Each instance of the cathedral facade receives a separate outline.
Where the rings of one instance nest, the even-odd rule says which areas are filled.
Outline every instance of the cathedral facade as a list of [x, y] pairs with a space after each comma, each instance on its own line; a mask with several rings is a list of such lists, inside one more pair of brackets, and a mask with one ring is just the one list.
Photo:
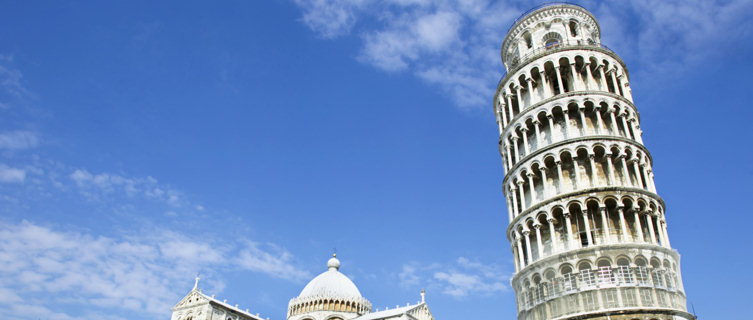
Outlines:
[[680, 254], [670, 246], [664, 202], [657, 192], [652, 173], [652, 157], [643, 143], [638, 110], [634, 104], [626, 65], [616, 53], [601, 44], [599, 23], [592, 14], [580, 6], [569, 4], [548, 4], [531, 10], [516, 20], [502, 43], [501, 58], [507, 70], [495, 93], [494, 108], [500, 134], [499, 148], [504, 168], [503, 191], [507, 200], [509, 223], [506, 232], [515, 264], [515, 273], [511, 281], [517, 300], [517, 316], [519, 320], [574, 319], [695, 319], [687, 310], [680, 268]]
[[[434, 320], [424, 298], [424, 291], [421, 292], [421, 302], [416, 304], [373, 312], [371, 304], [367, 299], [363, 297], [355, 284], [346, 276], [338, 271], [341, 265], [335, 254], [327, 262], [327, 270], [314, 278], [305, 286], [299, 295], [289, 301], [286, 320]], [[248, 309], [242, 310], [237, 305], [233, 306], [227, 304], [226, 300], [220, 301], [213, 296], [206, 295], [198, 287], [199, 280], [197, 276], [194, 288], [173, 307], [171, 320], [266, 320], [257, 314], [252, 314]]]

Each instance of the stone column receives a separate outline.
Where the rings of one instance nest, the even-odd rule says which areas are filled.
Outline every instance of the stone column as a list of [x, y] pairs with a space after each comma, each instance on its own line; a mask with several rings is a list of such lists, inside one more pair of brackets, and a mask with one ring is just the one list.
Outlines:
[[587, 120], [586, 122], [585, 111], [585, 106], [581, 105], [579, 106], [578, 107], [579, 117], [580, 117], [582, 129], [582, 136], [584, 136], [588, 135]]
[[569, 138], [571, 137], [570, 130], [570, 122], [569, 113], [567, 109], [567, 106], [565, 106], [563, 112], [563, 114], [565, 122], [565, 139]]
[[600, 108], [597, 104], [594, 108], [594, 112], [596, 116], [598, 133], [601, 135], [606, 135], [603, 121], [602, 116], [601, 118]]
[[643, 143], [640, 131], [637, 125], [636, 124], [637, 122], [635, 118], [632, 118], [628, 120], [628, 122], [632, 129], [633, 133], [633, 138], [640, 143], [643, 144]]
[[654, 176], [651, 169], [648, 169], [647, 171], [648, 177], [649, 182], [650, 180], [650, 185], [654, 193], [657, 193], [657, 191], [655, 183]]
[[500, 101], [500, 106], [499, 111], [501, 115], [502, 120], [504, 125], [507, 125], [508, 123], [507, 117], [505, 111], [505, 105], [501, 102]]
[[547, 172], [547, 168], [542, 165], [542, 166], [538, 167], [542, 177], [543, 193], [543, 198], [545, 199], [552, 194], [549, 191], [548, 183], [546, 174]]
[[515, 117], [513, 105], [511, 99], [512, 94], [508, 92], [506, 89], [504, 94], [507, 102], [507, 106], [509, 111], [510, 120], [512, 123], [513, 118]]
[[510, 183], [510, 185], [509, 189], [510, 189], [512, 194], [513, 210], [513, 217], [517, 217], [519, 215], [517, 197], [517, 189], [514, 184], [515, 183]]
[[624, 216], [624, 207], [621, 206], [616, 208], [619, 215], [620, 224], [620, 228], [623, 236], [622, 237], [622, 241], [626, 242], [630, 241], [627, 239], [628, 235], [626, 224], [627, 226]]
[[554, 139], [553, 141], [554, 135], [554, 128], [555, 130], [553, 119], [553, 115], [551, 114], [547, 114], [546, 116], [548, 120], [549, 126], [549, 131], [550, 143], [554, 143]]
[[[507, 201], [508, 212], [509, 222], [511, 223], [514, 218], [513, 214], [512, 205], [509, 201]], [[506, 195], [508, 200], [509, 198], [510, 200], [511, 197], [509, 193]]]
[[[627, 81], [620, 81], [621, 83], [621, 87], [623, 88], [623, 92], [625, 96], [629, 101], [633, 102], [633, 100], [631, 90], [629, 86], [629, 82]], [[617, 80], [621, 80], [624, 76], [624, 78], [628, 78], [627, 77], [623, 75], [619, 75]]]
[[542, 71], [540, 71], [541, 79], [542, 79], [542, 83], [544, 90], [544, 95], [545, 95], [544, 99], [546, 99], [552, 96], [551, 90], [549, 86], [548, 82], [546, 78], [546, 74], [542, 67]]
[[547, 217], [547, 221], [549, 225], [550, 238], [552, 243], [552, 254], [553, 254], [558, 251], [559, 251], [559, 247], [556, 241], [555, 242], [556, 236], [554, 224], [555, 220], [551, 217]]
[[532, 84], [533, 80], [533, 79], [529, 77], [529, 78], [526, 79], [528, 92], [529, 92], [529, 102], [530, 102], [529, 106], [534, 104], [537, 101], [534, 101], [534, 93]]
[[570, 66], [570, 68], [573, 80], [572, 87], [573, 87], [573, 91], [576, 91], [580, 89], [580, 85], [578, 85], [578, 81], [579, 81], [577, 76], [578, 74], [576, 71], [575, 67], [575, 63], [571, 63]]
[[568, 241], [568, 249], [572, 249], [574, 245], [574, 240], [570, 216], [571, 214], [565, 211], [564, 210], [563, 215], [565, 218]]
[[642, 189], [643, 189], [643, 179], [642, 179], [640, 170], [638, 164], [638, 160], [636, 159], [634, 159], [630, 162], [632, 162], [634, 171], [636, 176], [637, 183], [638, 185], [636, 186]]
[[542, 145], [541, 135], [539, 125], [540, 123], [537, 118], [532, 121], [535, 131], [536, 145], [536, 149], [540, 149]]
[[510, 148], [509, 143], [505, 142], [505, 150], [506, 156], [508, 163], [508, 168], [510, 168], [511, 169], [513, 165], [513, 162]]
[[560, 68], [557, 64], [554, 68], [557, 76], [558, 87], [560, 94], [564, 94], [565, 92], [563, 85], [562, 77], [561, 73]]
[[530, 191], [531, 197], [531, 205], [533, 205], [537, 200], [536, 192], [533, 177], [534, 177], [534, 173], [530, 172], [528, 172], [527, 175], [530, 188], [531, 192]]
[[631, 131], [629, 126], [626, 120], [627, 116], [627, 113], [622, 113], [624, 114], [620, 115], [623, 125], [625, 132], [625, 137], [629, 139], [633, 139], [633, 138], [630, 131]]
[[592, 154], [588, 154], [588, 157], [591, 171], [590, 178], [590, 182], [592, 187], [597, 187], [596, 178], [595, 158], [595, 154], [591, 153]]
[[541, 238], [541, 231], [540, 233], [541, 224], [537, 223], [533, 225], [533, 226], [535, 230], [537, 241], [537, 245], [538, 259], [540, 259], [544, 256], [543, 245]]
[[587, 81], [585, 81], [587, 86], [587, 89], [590, 90], [594, 90], [593, 85], [593, 77], [590, 68], [590, 62], [585, 62], [584, 65], [585, 70], [586, 68]]
[[528, 229], [524, 229], [523, 232], [525, 242], [526, 246], [526, 251], [528, 259], [529, 264], [533, 262], [533, 258], [532, 254], [530, 238], [530, 230]]
[[526, 266], [526, 262], [525, 255], [522, 248], [522, 238], [519, 233], [516, 232], [516, 240], [518, 252], [519, 258], [520, 256], [520, 269], [522, 269]]
[[648, 212], [646, 216], [647, 216], [647, 220], [648, 228], [650, 235], [651, 242], [655, 244], [659, 244], [656, 238], [655, 229], [653, 225], [653, 217], [652, 212]]
[[613, 85], [615, 92], [615, 94], [620, 95], [620, 90], [619, 85], [615, 76], [616, 70], [617, 69], [612, 69], [614, 70], [610, 73], [612, 81], [613, 81]]
[[606, 76], [603, 64], [601, 64], [597, 66], [597, 69], [599, 69], [600, 75], [600, 80], [601, 86], [603, 91], [608, 92], [608, 87], [606, 81]]
[[528, 106], [524, 106], [523, 103], [522, 92], [522, 88], [521, 86], [516, 84], [515, 88], [514, 88], [516, 91], [516, 98], [518, 102], [519, 112], [521, 112], [522, 114], [523, 110]]
[[618, 185], [614, 172], [614, 165], [612, 161], [613, 161], [611, 157], [611, 153], [605, 153], [604, 157], [605, 157], [607, 168], [609, 181], [608, 182], [609, 185]]
[[500, 134], [503, 132], [503, 125], [500, 113], [498, 111], [496, 112], [495, 113], [497, 122]]
[[576, 157], [572, 157], [574, 170], [575, 180], [574, 186], [575, 190], [581, 189], [580, 188], [580, 168], [578, 164], [577, 159]]
[[625, 154], [621, 154], [617, 157], [620, 159], [623, 173], [624, 181], [625, 186], [633, 186], [633, 184], [630, 177], [626, 161], [626, 156]]
[[524, 150], [525, 154], [524, 157], [530, 154], [530, 148], [528, 143], [527, 134], [528, 128], [526, 127], [522, 127], [521, 130], [522, 134], [521, 134], [523, 142]]
[[662, 221], [662, 232], [663, 232], [666, 243], [666, 247], [668, 248], [672, 248], [671, 247], [667, 230], [667, 226], [666, 221], [663, 217]]
[[515, 272], [516, 273], [520, 271], [520, 262], [518, 258], [517, 249], [516, 251], [517, 246], [516, 243], [513, 243], [511, 247], [514, 260], [514, 264]]
[[558, 183], [558, 193], [564, 193], [563, 187], [562, 182], [563, 184], [563, 174], [560, 160], [556, 160], [555, 163], [557, 167], [557, 171], [558, 177], [557, 181]]
[[612, 134], [615, 136], [619, 136], [619, 130], [617, 126], [617, 121], [615, 115], [615, 113], [618, 111], [614, 108], [613, 108], [609, 110], [609, 112], [611, 120]]
[[638, 241], [641, 242], [645, 242], [642, 230], [642, 228], [640, 220], [639, 212], [637, 209], [633, 209], [634, 214], [635, 224], [636, 233], [638, 237]]
[[521, 212], [521, 213], [527, 209], [527, 207], [525, 197], [525, 190], [523, 186], [524, 182], [523, 179], [518, 178], [517, 181], [518, 188], [520, 191]]
[[516, 164], [520, 159], [520, 155], [519, 151], [518, 142], [519, 137], [517, 135], [513, 135], [512, 137], [514, 149], [514, 159]]
[[588, 243], [589, 246], [595, 245], [594, 244], [591, 234], [590, 221], [588, 217], [588, 213], [587, 210], [582, 209], [581, 213], [583, 217], [586, 231], [586, 235]]
[[608, 219], [607, 208], [602, 206], [603, 207], [599, 207], [599, 208], [601, 215], [604, 238], [605, 243], [611, 243], [612, 241], [609, 229]]

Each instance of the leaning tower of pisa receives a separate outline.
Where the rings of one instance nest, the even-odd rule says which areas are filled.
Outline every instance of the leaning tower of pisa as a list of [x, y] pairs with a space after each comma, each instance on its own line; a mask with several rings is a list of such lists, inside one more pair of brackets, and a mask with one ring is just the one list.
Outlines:
[[626, 65], [619, 56], [600, 43], [600, 28], [594, 16], [584, 8], [569, 4], [551, 4], [530, 10], [515, 21], [502, 44], [501, 57], [507, 72], [495, 92], [494, 107], [500, 133], [499, 146], [505, 170], [503, 183], [510, 221], [507, 232], [515, 262], [515, 273], [511, 281], [516, 294], [519, 319], [695, 319], [687, 310], [680, 270], [680, 255], [670, 246], [665, 215], [665, 205], [653, 182], [652, 159], [641, 138], [638, 112], [633, 102]]

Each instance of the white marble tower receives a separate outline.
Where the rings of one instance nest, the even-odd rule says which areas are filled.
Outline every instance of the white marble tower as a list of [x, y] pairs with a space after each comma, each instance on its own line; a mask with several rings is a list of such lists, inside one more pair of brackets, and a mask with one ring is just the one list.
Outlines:
[[516, 271], [511, 281], [517, 297], [518, 319], [695, 319], [688, 311], [680, 271], [680, 255], [670, 246], [665, 215], [665, 205], [653, 182], [652, 159], [641, 138], [638, 112], [632, 98], [627, 68], [619, 56], [601, 44], [599, 25], [594, 16], [584, 8], [569, 4], [549, 4], [529, 11], [515, 21], [502, 44], [501, 57], [507, 72], [499, 84], [494, 98], [494, 109], [500, 132], [499, 146], [505, 170], [503, 183], [510, 220], [507, 232], [515, 262]]

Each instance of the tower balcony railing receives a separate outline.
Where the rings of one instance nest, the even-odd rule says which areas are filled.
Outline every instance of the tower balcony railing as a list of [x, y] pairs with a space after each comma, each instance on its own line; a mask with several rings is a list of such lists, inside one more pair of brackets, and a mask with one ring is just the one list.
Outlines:
[[652, 288], [659, 289], [669, 293], [677, 293], [677, 289], [674, 285], [674, 272], [658, 269], [654, 270], [642, 266], [636, 267], [618, 266], [614, 267], [600, 267], [595, 272], [591, 270], [581, 270], [577, 273], [569, 273], [548, 281], [544, 281], [520, 293], [523, 308], [527, 310], [545, 302], [572, 294], [595, 290], [625, 288]]
[[517, 18], [516, 18], [508, 29], [507, 33], [509, 34], [510, 30], [522, 19], [529, 14], [539, 9], [546, 7], [560, 5], [571, 5], [579, 7], [585, 9], [584, 7], [580, 5], [575, 3], [565, 2], [560, 2], [554, 1], [556, 2], [549, 2], [543, 3], [532, 8], [528, 10], [523, 13]]
[[[597, 48], [605, 50], [615, 55], [615, 52], [607, 46], [600, 43], [589, 43], [582, 40], [575, 41], [564, 41], [544, 46], [531, 49], [522, 54], [517, 57], [513, 57], [508, 66], [508, 70], [514, 69], [531, 58], [548, 52], [552, 52], [556, 50], [579, 48], [590, 49]], [[500, 80], [504, 79], [504, 74]]]

